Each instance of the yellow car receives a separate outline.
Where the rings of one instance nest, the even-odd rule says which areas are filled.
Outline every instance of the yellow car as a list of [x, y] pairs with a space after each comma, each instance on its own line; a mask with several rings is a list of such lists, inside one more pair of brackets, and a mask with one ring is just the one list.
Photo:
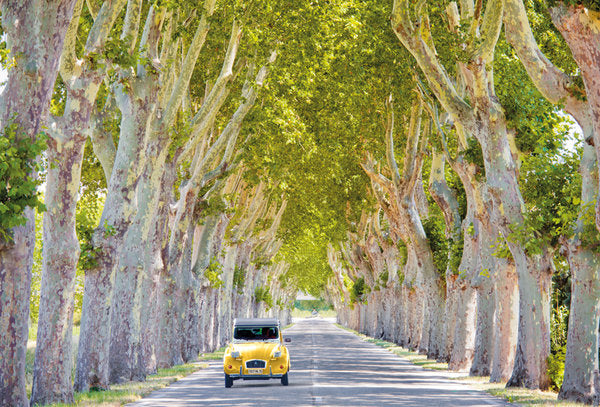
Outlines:
[[234, 319], [233, 337], [232, 341], [225, 350], [223, 361], [225, 378], [225, 387], [229, 388], [233, 385], [233, 381], [239, 379], [252, 380], [280, 379], [283, 386], [288, 386], [288, 372], [290, 368], [290, 360], [288, 351], [284, 343], [292, 342], [289, 338], [283, 339], [278, 318], [257, 318], [255, 319]]

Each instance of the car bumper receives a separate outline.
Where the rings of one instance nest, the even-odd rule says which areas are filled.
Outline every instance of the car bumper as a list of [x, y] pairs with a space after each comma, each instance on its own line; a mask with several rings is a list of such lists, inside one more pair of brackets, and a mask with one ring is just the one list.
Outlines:
[[239, 373], [229, 374], [229, 377], [235, 380], [240, 380], [238, 379], [247, 380], [259, 380], [278, 379], [282, 378], [287, 372], [283, 373], [273, 373], [271, 368], [269, 368], [269, 373], [265, 375], [265, 373], [257, 375], [244, 374], [241, 366]]

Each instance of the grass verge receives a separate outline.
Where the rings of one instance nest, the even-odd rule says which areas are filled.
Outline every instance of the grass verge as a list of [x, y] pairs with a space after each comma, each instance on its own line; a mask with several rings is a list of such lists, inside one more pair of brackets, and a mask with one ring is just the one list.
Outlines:
[[201, 361], [216, 360], [222, 360], [225, 352], [226, 346], [224, 346], [219, 349], [215, 350], [214, 352], [208, 353], [204, 353], [199, 356], [199, 360]]
[[[168, 369], [159, 369], [157, 374], [148, 376], [144, 382], [130, 382], [119, 384], [111, 385], [110, 390], [102, 391], [92, 391], [80, 393], [75, 393], [75, 406], [87, 406], [116, 407], [137, 401], [154, 391], [163, 388], [176, 381], [194, 372], [206, 367], [207, 364], [197, 363], [176, 366]], [[52, 404], [53, 407], [73, 406], [65, 404]]]
[[[557, 393], [546, 391], [533, 390], [522, 388], [505, 388], [506, 383], [489, 383], [489, 377], [459, 376], [451, 379], [461, 381], [479, 390], [485, 391], [489, 394], [520, 406], [529, 407], [548, 407], [552, 406], [571, 407], [581, 407], [586, 405], [580, 403], [576, 403], [557, 400]], [[341, 325], [337, 324], [335, 325], [358, 336], [363, 340], [384, 348], [413, 363], [426, 369], [437, 370], [448, 370], [447, 363], [440, 363], [435, 360], [427, 359], [426, 355], [422, 355], [399, 346], [393, 343], [379, 339], [372, 338]]]
[[[168, 369], [159, 369], [157, 374], [147, 376], [146, 381], [142, 382], [129, 382], [111, 385], [110, 390], [75, 393], [75, 404], [70, 405], [64, 404], [51, 404], [55, 407], [64, 406], [89, 406], [116, 407], [139, 400], [154, 391], [163, 388], [176, 381], [190, 374], [203, 368], [207, 367], [207, 363], [193, 363], [173, 367]], [[33, 378], [33, 373], [35, 350], [37, 325], [30, 326], [30, 336], [27, 347], [26, 358], [26, 378], [28, 395], [30, 398]], [[79, 326], [75, 326], [73, 333], [73, 360], [76, 360], [79, 335]], [[75, 367], [73, 365], [73, 376]]]

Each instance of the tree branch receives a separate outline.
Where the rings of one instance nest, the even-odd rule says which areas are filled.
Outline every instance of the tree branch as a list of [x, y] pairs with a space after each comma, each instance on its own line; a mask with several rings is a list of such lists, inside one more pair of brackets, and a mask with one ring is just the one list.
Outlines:
[[128, 0], [127, 8], [125, 17], [121, 36], [121, 40], [129, 39], [130, 41], [129, 50], [130, 54], [134, 52], [141, 20], [141, 16], [142, 0]]
[[115, 0], [111, 1], [105, 1], [100, 9], [88, 36], [85, 48], [85, 53], [88, 55], [97, 52], [102, 49], [117, 18], [125, 5], [127, 0]]
[[[566, 99], [566, 105], [575, 105], [579, 106], [583, 103], [573, 96], [573, 89], [577, 88], [571, 78], [551, 63], [541, 51], [533, 35], [522, 0], [505, 0], [504, 24], [507, 41], [513, 46], [519, 58], [536, 87], [551, 103], [556, 104]], [[580, 93], [585, 93], [585, 89], [576, 89]]]
[[388, 165], [390, 168], [392, 175], [392, 180], [397, 187], [399, 187], [401, 182], [400, 176], [396, 159], [395, 160], [394, 145], [394, 135], [393, 137], [394, 129], [394, 107], [392, 97], [390, 94], [388, 101], [386, 102], [387, 112], [386, 135], [386, 154]]
[[83, 0], [78, 0], [73, 11], [73, 15], [66, 33], [60, 61], [60, 67], [59, 71], [62, 79], [65, 83], [69, 83], [73, 76], [78, 76], [79, 72], [75, 72], [77, 69], [80, 70], [80, 66], [77, 62], [78, 59], [75, 51], [76, 40], [80, 17], [83, 5]]
[[208, 20], [215, 8], [215, 0], [206, 0], [204, 6], [205, 10], [183, 63], [182, 70], [175, 85], [161, 121], [161, 126], [164, 128], [170, 126], [175, 117], [175, 115], [188, 88], [199, 54], [205, 43], [208, 32], [210, 28]]
[[412, 106], [405, 150], [404, 158], [403, 173], [402, 173], [404, 189], [414, 176], [418, 165], [419, 140], [421, 129], [421, 117], [423, 109], [423, 103], [420, 99], [414, 101]]
[[504, 0], [491, 0], [487, 2], [485, 14], [483, 18], [483, 22], [481, 26], [481, 35], [482, 41], [476, 52], [476, 56], [481, 58], [484, 62], [488, 64], [492, 62], [494, 57], [494, 51], [501, 31], [503, 15], [503, 6]]
[[99, 1], [97, 0], [86, 0], [86, 4], [89, 12], [93, 20], [95, 20], [97, 16], [101, 6], [98, 5]]

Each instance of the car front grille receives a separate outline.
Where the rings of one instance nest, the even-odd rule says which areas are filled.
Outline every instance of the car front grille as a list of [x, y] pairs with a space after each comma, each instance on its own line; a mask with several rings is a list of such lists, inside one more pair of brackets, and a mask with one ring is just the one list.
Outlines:
[[263, 370], [266, 366], [266, 361], [262, 360], [250, 360], [246, 362], [246, 368], [263, 368]]

